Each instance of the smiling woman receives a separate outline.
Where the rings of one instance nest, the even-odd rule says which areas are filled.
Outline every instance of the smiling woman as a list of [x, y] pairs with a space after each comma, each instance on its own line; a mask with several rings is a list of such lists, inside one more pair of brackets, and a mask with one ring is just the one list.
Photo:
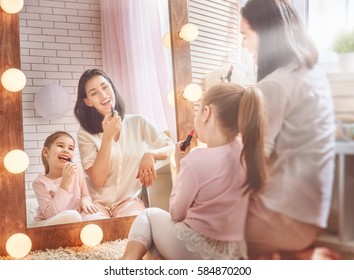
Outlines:
[[[84, 72], [79, 80], [77, 100], [74, 111], [81, 126], [78, 132], [78, 144], [80, 152], [81, 162], [89, 178], [88, 184], [95, 203], [104, 217], [119, 217], [139, 214], [145, 208], [143, 202], [140, 198], [141, 194], [141, 185], [150, 187], [157, 178], [155, 162], [168, 159], [174, 149], [174, 145], [170, 138], [162, 132], [157, 130], [155, 126], [141, 114], [126, 114], [125, 104], [109, 76], [99, 69], [89, 69]], [[111, 108], [115, 109], [112, 117]]]
[[[8, 238], [15, 233], [25, 233], [32, 239], [32, 250], [63, 247], [82, 244], [79, 237], [81, 229], [89, 222], [34, 228], [27, 228], [25, 202], [24, 174], [12, 174], [5, 170], [3, 163], [4, 156], [13, 148], [24, 149], [23, 135], [22, 102], [22, 93], [9, 93], [0, 84], [0, 140], [1, 144], [0, 157], [0, 213], [1, 217], [0, 230], [0, 255], [7, 255], [5, 245]], [[172, 49], [174, 72], [174, 83], [176, 96], [178, 139], [186, 138], [194, 114], [192, 104], [184, 100], [182, 96], [183, 88], [191, 81], [189, 44], [178, 40], [177, 35], [178, 31], [188, 20], [188, 14], [187, 1], [169, 1], [169, 7], [171, 19]], [[2, 39], [0, 43], [0, 75], [9, 67], [20, 67], [19, 14], [9, 15], [0, 9], [0, 34]], [[94, 222], [103, 229], [103, 241], [115, 240], [126, 237], [131, 223], [135, 216], [98, 221]], [[24, 104], [25, 104], [27, 96], [23, 94]], [[65, 68], [76, 67], [69, 64]], [[65, 14], [71, 10], [65, 9]], [[59, 75], [55, 70], [53, 74]], [[35, 55], [31, 59], [36, 60]]]

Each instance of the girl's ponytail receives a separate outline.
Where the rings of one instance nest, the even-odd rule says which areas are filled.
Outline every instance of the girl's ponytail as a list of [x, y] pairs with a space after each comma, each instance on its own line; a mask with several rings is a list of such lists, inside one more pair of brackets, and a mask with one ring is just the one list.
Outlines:
[[264, 187], [268, 176], [265, 152], [265, 135], [267, 118], [264, 103], [262, 91], [255, 87], [247, 87], [245, 90], [240, 102], [238, 118], [238, 126], [243, 142], [243, 148], [241, 154], [241, 161], [246, 164], [246, 180], [244, 185], [248, 185], [251, 190], [258, 191]]

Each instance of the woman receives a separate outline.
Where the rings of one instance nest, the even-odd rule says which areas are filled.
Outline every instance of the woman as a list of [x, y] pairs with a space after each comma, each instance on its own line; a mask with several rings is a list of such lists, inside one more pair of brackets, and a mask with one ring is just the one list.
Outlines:
[[156, 178], [155, 161], [166, 159], [174, 149], [174, 144], [166, 135], [158, 131], [147, 119], [140, 115], [125, 115], [125, 106], [123, 101], [111, 80], [103, 71], [96, 69], [91, 69], [84, 72], [79, 80], [77, 101], [74, 110], [81, 127], [78, 132], [78, 143], [82, 164], [90, 180], [89, 189], [94, 202], [101, 212], [105, 213], [102, 218], [127, 216], [139, 214], [144, 208], [143, 202], [139, 197], [141, 193], [141, 185], [150, 186]]
[[334, 170], [334, 161], [335, 129], [333, 108], [329, 84], [324, 73], [316, 66], [318, 54], [315, 46], [309, 37], [297, 13], [289, 1], [283, 0], [248, 0], [241, 11], [241, 32], [243, 36], [243, 46], [253, 53], [257, 71], [258, 85], [264, 93], [268, 108], [269, 124], [266, 139], [266, 146], [270, 168], [270, 180], [263, 193], [251, 198], [246, 229], [246, 238], [249, 248], [250, 254], [256, 257], [263, 254], [278, 252], [284, 258], [311, 258], [313, 251], [309, 247], [317, 238], [327, 223], [331, 200]]

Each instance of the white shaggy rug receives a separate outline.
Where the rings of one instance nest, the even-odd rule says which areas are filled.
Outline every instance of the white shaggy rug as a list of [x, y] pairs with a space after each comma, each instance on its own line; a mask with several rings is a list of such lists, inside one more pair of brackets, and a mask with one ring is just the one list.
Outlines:
[[[127, 243], [127, 239], [105, 242], [93, 247], [89, 247], [85, 245], [82, 246], [53, 249], [48, 249], [44, 251], [32, 251], [25, 257], [21, 260], [117, 260], [121, 258], [124, 252]], [[9, 256], [5, 257], [0, 257], [0, 260], [9, 260], [13, 259]]]

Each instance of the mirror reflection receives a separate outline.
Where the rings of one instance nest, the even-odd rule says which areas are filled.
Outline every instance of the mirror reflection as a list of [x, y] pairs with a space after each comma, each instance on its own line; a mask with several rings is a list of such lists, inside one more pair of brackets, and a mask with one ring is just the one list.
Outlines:
[[[171, 51], [163, 46], [161, 38], [169, 30], [168, 1], [137, 1], [133, 3], [127, 0], [117, 1], [86, 0], [79, 3], [73, 3], [68, 1], [26, 2], [20, 14], [21, 56], [21, 67], [27, 78], [27, 84], [23, 91], [23, 114], [25, 150], [30, 157], [30, 165], [25, 174], [27, 221], [28, 227], [32, 224], [38, 205], [32, 182], [45, 170], [41, 158], [42, 150], [46, 138], [55, 131], [65, 131], [73, 137], [76, 145], [72, 152], [72, 161], [78, 166], [82, 163], [77, 132], [81, 126], [74, 114], [74, 108], [77, 97], [79, 79], [86, 69], [103, 69], [108, 75], [125, 103], [127, 116], [133, 114], [143, 115], [159, 131], [169, 132], [175, 141], [175, 116], [174, 107], [167, 102], [167, 92], [172, 89]], [[160, 160], [154, 166], [158, 178], [164, 178], [164, 182], [155, 181], [154, 183], [162, 186], [171, 182], [168, 167], [168, 159]], [[138, 185], [151, 183], [140, 180], [144, 168], [139, 168], [139, 163], [135, 163], [129, 174], [137, 173], [138, 179], [134, 179]], [[126, 145], [131, 143], [128, 137], [124, 147], [115, 147], [115, 153], [121, 156], [122, 150], [126, 151]], [[62, 165], [69, 165], [60, 154]], [[47, 89], [61, 86], [60, 91]], [[117, 107], [113, 105], [118, 119], [119, 113]], [[113, 161], [110, 170], [118, 167]], [[92, 180], [89, 180], [88, 189], [92, 188]], [[38, 98], [43, 91], [46, 98]], [[114, 204], [104, 206], [106, 211]], [[105, 98], [108, 104], [112, 103], [110, 98]], [[137, 189], [134, 183], [136, 197]], [[147, 170], [147, 166], [142, 166]]]

